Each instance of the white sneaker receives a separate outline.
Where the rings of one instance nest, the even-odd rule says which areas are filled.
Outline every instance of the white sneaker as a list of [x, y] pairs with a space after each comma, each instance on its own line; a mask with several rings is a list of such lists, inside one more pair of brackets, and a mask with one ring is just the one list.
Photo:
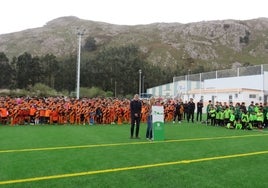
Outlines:
[[173, 121], [173, 125], [175, 122], [176, 121]]

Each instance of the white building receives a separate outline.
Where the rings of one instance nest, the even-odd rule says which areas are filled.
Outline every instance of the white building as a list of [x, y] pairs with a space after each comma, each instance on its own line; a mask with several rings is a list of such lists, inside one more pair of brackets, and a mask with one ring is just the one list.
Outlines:
[[196, 102], [202, 99], [205, 103], [211, 99], [213, 103], [217, 101], [224, 102], [245, 102], [248, 106], [252, 100], [256, 103], [267, 102], [268, 98], [268, 64], [262, 65], [246, 67], [242, 67], [234, 69], [230, 69], [218, 71], [196, 74], [187, 75], [173, 78], [173, 82], [163, 85], [147, 89], [147, 93], [150, 93], [157, 97], [170, 98], [181, 98], [185, 101], [189, 101], [189, 98], [194, 98], [195, 103]]

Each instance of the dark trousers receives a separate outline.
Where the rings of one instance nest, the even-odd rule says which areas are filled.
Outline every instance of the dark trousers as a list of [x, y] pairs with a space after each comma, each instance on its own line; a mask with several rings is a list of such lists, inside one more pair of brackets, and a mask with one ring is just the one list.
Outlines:
[[186, 112], [184, 112], [183, 117], [184, 120], [186, 120], [188, 116], [188, 113]]
[[183, 120], [182, 119], [183, 114], [175, 112], [174, 111], [173, 121], [176, 121], [176, 117], [178, 120], [179, 121]]
[[130, 133], [131, 135], [129, 136], [133, 137], [134, 133], [135, 125], [136, 127], [135, 136], [138, 137], [139, 135], [140, 121], [140, 117], [132, 117], [131, 120], [131, 126]]
[[216, 124], [216, 118], [215, 117], [211, 117], [211, 125], [215, 126]]
[[201, 122], [202, 120], [202, 111], [197, 111], [196, 117], [196, 121], [198, 121], [198, 118]]
[[193, 123], [194, 121], [194, 112], [188, 112], [187, 115], [187, 120], [189, 123], [190, 119]]
[[152, 139], [152, 135], [153, 137], [152, 132], [152, 115], [150, 115], [149, 117], [148, 115], [147, 122], [147, 127], [146, 134], [146, 138]]

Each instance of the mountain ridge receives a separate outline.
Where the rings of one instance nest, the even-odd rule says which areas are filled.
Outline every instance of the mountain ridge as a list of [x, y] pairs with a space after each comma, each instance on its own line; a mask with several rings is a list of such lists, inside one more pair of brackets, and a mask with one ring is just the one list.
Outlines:
[[180, 23], [154, 23], [143, 25], [118, 25], [81, 19], [74, 16], [55, 18], [48, 22], [42, 27], [28, 29], [23, 31], [0, 35], [0, 52], [4, 52], [10, 59], [14, 56], [18, 56], [24, 52], [28, 52], [35, 56], [36, 55], [54, 54], [59, 57], [67, 56], [71, 54], [75, 54], [77, 50], [77, 32], [83, 32], [82, 45], [88, 36], [93, 37], [98, 47], [113, 47], [133, 44], [138, 46], [142, 52], [146, 54], [146, 60], [156, 66], [176, 68], [183, 66], [187, 66], [191, 69], [197, 71], [198, 67], [202, 66], [206, 69], [230, 68], [234, 64], [246, 65], [265, 64], [268, 58], [268, 18], [260, 18], [248, 20], [217, 20], [196, 22], [184, 24]]

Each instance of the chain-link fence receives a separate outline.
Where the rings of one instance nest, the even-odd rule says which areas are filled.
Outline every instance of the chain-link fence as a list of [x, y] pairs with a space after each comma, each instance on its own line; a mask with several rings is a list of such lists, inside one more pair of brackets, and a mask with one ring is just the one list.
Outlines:
[[225, 97], [227, 96], [229, 101], [231, 96], [238, 99], [245, 100], [252, 100], [253, 94], [258, 101], [263, 100], [268, 102], [268, 64], [264, 65], [258, 65], [254, 66], [242, 67], [230, 69], [207, 72], [196, 74], [189, 74], [177, 77], [173, 77], [173, 82], [171, 83], [147, 89], [147, 92], [152, 94], [155, 96], [163, 97], [184, 98], [185, 100], [191, 97], [210, 99], [214, 97], [223, 98], [222, 100], [226, 101]]
[[[221, 70], [209, 72], [202, 73], [196, 74], [189, 74], [184, 76], [174, 77], [173, 79], [173, 83], [181, 81], [184, 82], [188, 83], [191, 82], [191, 84], [187, 84], [188, 86], [188, 90], [191, 89], [205, 89], [202, 87], [203, 85], [202, 83], [204, 80], [221, 78], [236, 77], [243, 76], [258, 75], [263, 74], [264, 71], [268, 71], [268, 64], [265, 65], [258, 65], [254, 66], [242, 67], [230, 69]], [[196, 82], [196, 84], [192, 84], [192, 83]]]

